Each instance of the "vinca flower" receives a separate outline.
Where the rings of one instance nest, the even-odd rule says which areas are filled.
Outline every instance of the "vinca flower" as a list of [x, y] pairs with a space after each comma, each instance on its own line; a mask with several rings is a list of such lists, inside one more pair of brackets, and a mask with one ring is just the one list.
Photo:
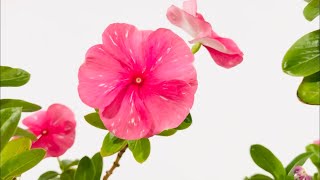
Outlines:
[[32, 132], [36, 137], [37, 135], [37, 140], [32, 144], [32, 148], [44, 148], [47, 152], [46, 157], [58, 157], [65, 153], [74, 143], [76, 122], [73, 112], [67, 107], [63, 105], [59, 104], [54, 104], [49, 107], [47, 111], [39, 111], [27, 117], [22, 121], [24, 125], [28, 127], [28, 130]]
[[237, 65], [242, 62], [243, 58], [243, 54], [234, 41], [230, 39], [221, 37], [216, 33], [213, 30], [210, 24], [205, 20], [201, 14], [197, 12], [197, 4], [196, 0], [188, 0], [183, 3], [183, 10], [173, 5], [168, 9], [167, 13], [167, 17], [170, 22], [174, 25], [181, 28], [194, 38], [190, 43], [201, 43], [209, 52], [214, 61], [219, 65], [225, 68], [231, 68]]
[[294, 179], [297, 180], [312, 180], [311, 176], [309, 176], [306, 172], [303, 167], [299, 166], [298, 166], [294, 168]]
[[102, 36], [103, 43], [94, 46], [89, 49], [86, 55], [85, 61], [79, 69], [79, 84], [78, 89], [81, 100], [86, 104], [94, 108], [99, 109], [100, 116], [106, 128], [116, 136], [123, 139], [133, 140], [152, 136], [165, 130], [179, 126], [187, 116], [193, 104], [195, 94], [197, 87], [197, 79], [196, 72], [193, 66], [194, 57], [186, 43], [177, 35], [167, 29], [157, 29], [156, 31], [144, 30], [139, 30], [132, 25], [116, 23], [108, 26]]

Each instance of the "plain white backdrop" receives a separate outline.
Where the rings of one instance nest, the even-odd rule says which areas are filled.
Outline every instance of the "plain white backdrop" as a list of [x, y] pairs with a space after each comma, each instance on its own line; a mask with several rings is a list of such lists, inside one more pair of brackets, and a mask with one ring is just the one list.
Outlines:
[[[193, 124], [190, 128], [171, 137], [151, 137], [152, 148], [150, 158], [143, 164], [137, 164], [129, 151], [123, 157], [120, 168], [116, 170], [110, 179], [115, 180], [131, 179], [148, 180], [238, 180], [257, 172], [263, 172], [250, 160], [249, 149], [251, 144], [260, 143], [271, 149], [286, 164], [297, 154], [303, 152], [306, 145], [319, 137], [319, 107], [301, 104], [296, 97], [296, 90], [302, 79], [285, 75], [281, 69], [281, 61], [287, 49], [301, 36], [318, 28], [317, 19], [312, 23], [304, 19], [302, 12], [306, 3], [302, 0], [245, 0], [211, 1], [198, 0], [199, 10], [212, 25], [216, 32], [224, 36], [234, 39], [245, 54], [243, 63], [235, 68], [227, 70], [216, 65], [203, 47], [197, 55], [195, 65], [198, 72], [199, 87], [192, 110]], [[82, 116], [94, 111], [80, 101], [77, 91], [77, 74], [79, 66], [83, 63], [86, 50], [93, 45], [101, 43], [101, 34], [108, 25], [115, 22], [124, 22], [136, 25], [139, 29], [156, 29], [160, 27], [170, 28], [186, 40], [192, 39], [186, 33], [170, 24], [165, 16], [167, 8], [172, 4], [181, 6], [183, 0], [67, 0], [1, 0], [1, 64], [25, 69], [31, 73], [31, 81], [21, 88], [1, 88], [1, 98], [20, 98], [39, 104], [45, 109], [51, 104], [57, 102], [67, 105], [75, 112], [77, 120], [77, 133], [75, 145], [61, 158], [80, 158], [85, 155], [91, 156], [99, 150], [106, 132], [95, 128], [86, 123]], [[22, 180], [35, 180], [46, 170], [59, 170], [57, 160], [53, 158], [47, 158], [31, 170], [22, 176]], [[110, 167], [115, 157], [104, 158], [104, 171]], [[309, 164], [306, 169], [311, 172], [315, 169]]]

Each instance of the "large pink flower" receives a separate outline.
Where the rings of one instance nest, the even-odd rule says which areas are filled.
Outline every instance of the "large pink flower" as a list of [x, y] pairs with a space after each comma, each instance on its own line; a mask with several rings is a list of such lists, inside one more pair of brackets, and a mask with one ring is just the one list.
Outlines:
[[47, 111], [39, 111], [27, 117], [23, 120], [23, 124], [27, 126], [30, 131], [39, 138], [32, 144], [32, 148], [41, 148], [46, 149], [47, 152], [46, 157], [57, 157], [63, 154], [73, 145], [75, 136], [75, 129], [76, 123], [73, 112], [65, 106], [60, 104], [54, 104], [49, 107]]
[[166, 29], [159, 29], [155, 31], [138, 30], [136, 27], [128, 24], [112, 24], [107, 27], [102, 36], [103, 40], [103, 44], [99, 44], [92, 47], [87, 51], [85, 63], [79, 68], [79, 84], [78, 89], [80, 97], [84, 103], [94, 108], [98, 108], [101, 117], [105, 126], [109, 130], [116, 136], [123, 139], [137, 139], [151, 136], [159, 133], [164, 130], [177, 127], [185, 118], [188, 114], [193, 104], [194, 96], [197, 86], [196, 72], [193, 66], [194, 57], [186, 43], [178, 36], [171, 31]]
[[226, 38], [221, 37], [213, 31], [211, 26], [208, 22], [204, 20], [203, 16], [199, 13], [197, 13], [197, 4], [196, 0], [188, 0], [183, 3], [183, 10], [173, 5], [168, 9], [167, 13], [167, 17], [170, 22], [176, 26], [180, 27], [194, 38], [196, 38], [189, 43], [200, 43], [205, 46], [216, 63], [221, 66], [226, 68], [230, 68], [235, 66], [242, 62], [243, 58], [243, 54], [233, 40]]

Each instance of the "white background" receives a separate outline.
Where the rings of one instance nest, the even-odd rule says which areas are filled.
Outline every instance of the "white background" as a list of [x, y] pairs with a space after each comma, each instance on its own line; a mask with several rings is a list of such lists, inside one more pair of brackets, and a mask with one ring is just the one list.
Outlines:
[[[301, 104], [296, 97], [296, 91], [301, 79], [284, 74], [281, 69], [281, 61], [287, 49], [301, 36], [318, 28], [317, 20], [309, 22], [304, 19], [302, 12], [306, 3], [302, 0], [230, 0], [226, 1], [211, 0], [209, 1], [199, 1], [199, 10], [219, 34], [234, 39], [245, 54], [243, 63], [235, 68], [227, 70], [217, 66], [203, 47], [197, 55], [195, 65], [198, 72], [199, 88], [196, 94], [196, 100], [192, 110], [194, 123], [190, 128], [171, 137], [155, 137], [151, 139], [152, 149], [149, 159], [142, 165], [135, 162], [130, 152], [126, 153], [121, 161], [121, 166], [112, 176], [112, 180], [134, 179], [145, 180], [238, 180], [257, 172], [264, 172], [252, 163], [249, 153], [249, 145], [257, 143], [263, 144], [273, 150], [286, 165], [296, 155], [304, 151], [304, 146], [319, 138], [319, 107]], [[101, 43], [101, 34], [110, 23], [125, 22], [136, 25], [139, 29], [155, 29], [161, 27], [170, 28], [187, 40], [192, 39], [182, 31], [169, 23], [165, 16], [167, 8], [172, 4], [181, 5], [181, 0], [72, 0], [1, 0], [1, 64], [25, 69], [33, 75], [27, 85], [20, 88], [1, 89], [1, 97], [19, 98], [40, 104], [45, 109], [51, 104], [57, 102], [65, 104], [74, 110], [77, 118], [77, 133], [75, 145], [61, 158], [79, 158], [85, 155], [91, 156], [99, 150], [106, 132], [92, 127], [84, 121], [83, 116], [93, 111], [79, 100], [77, 89], [77, 71], [84, 58], [87, 49], [95, 44]], [[22, 180], [36, 180], [39, 175], [48, 170], [58, 170], [57, 159], [47, 158], [34, 168], [22, 176]], [[106, 157], [104, 169], [109, 168], [115, 157]], [[310, 164], [306, 167], [309, 172], [315, 171]]]

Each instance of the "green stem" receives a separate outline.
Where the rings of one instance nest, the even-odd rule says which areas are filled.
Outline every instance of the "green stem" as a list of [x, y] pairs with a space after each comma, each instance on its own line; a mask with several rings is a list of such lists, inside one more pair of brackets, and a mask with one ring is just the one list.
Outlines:
[[197, 43], [193, 45], [191, 49], [191, 51], [194, 55], [195, 54], [198, 52], [201, 47], [201, 43]]

